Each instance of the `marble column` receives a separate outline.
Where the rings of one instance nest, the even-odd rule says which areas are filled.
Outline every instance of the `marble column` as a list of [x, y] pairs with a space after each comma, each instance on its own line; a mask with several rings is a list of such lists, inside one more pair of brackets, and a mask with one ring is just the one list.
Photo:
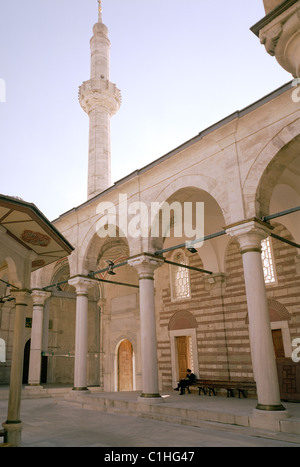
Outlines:
[[236, 238], [240, 245], [243, 261], [243, 265], [247, 299], [250, 331], [250, 339], [254, 373], [257, 386], [258, 403], [257, 409], [261, 411], [282, 411], [286, 409], [281, 404], [277, 369], [271, 329], [265, 284], [261, 255], [261, 242], [270, 235], [272, 228], [271, 226], [258, 220], [254, 219], [227, 228], [227, 234]]
[[74, 385], [73, 391], [87, 391], [87, 365], [88, 343], [88, 291], [95, 283], [95, 281], [84, 276], [77, 276], [70, 279], [68, 282], [71, 286], [75, 287], [77, 296], [76, 301], [76, 324], [75, 347]]
[[47, 292], [43, 290], [37, 289], [32, 289], [33, 309], [33, 317], [32, 322], [31, 341], [28, 384], [29, 387], [39, 387], [40, 385], [41, 372], [42, 350], [43, 326], [44, 306], [47, 299], [51, 296], [51, 292]]
[[105, 335], [104, 331], [105, 327], [105, 313], [106, 299], [102, 298], [100, 298], [97, 303], [98, 307], [99, 307], [100, 317], [100, 349], [99, 370], [100, 373], [99, 378], [99, 384], [103, 391], [104, 390], [105, 384], [105, 380], [104, 376], [105, 374], [104, 353], [105, 355], [104, 348], [104, 339]]
[[15, 290], [10, 293], [15, 300], [15, 317], [13, 343], [12, 359], [10, 381], [10, 386], [7, 421], [3, 425], [5, 433], [5, 442], [10, 443], [15, 447], [21, 446], [21, 434], [23, 426], [20, 417], [23, 370], [24, 352], [25, 313], [30, 295], [29, 290]]
[[141, 400], [156, 401], [162, 401], [159, 391], [158, 372], [157, 347], [156, 328], [155, 303], [154, 280], [154, 271], [163, 264], [165, 260], [149, 254], [143, 254], [132, 258], [128, 262], [129, 265], [134, 267], [137, 271], [139, 276], [140, 294], [141, 349], [142, 375], [143, 392], [140, 397]]

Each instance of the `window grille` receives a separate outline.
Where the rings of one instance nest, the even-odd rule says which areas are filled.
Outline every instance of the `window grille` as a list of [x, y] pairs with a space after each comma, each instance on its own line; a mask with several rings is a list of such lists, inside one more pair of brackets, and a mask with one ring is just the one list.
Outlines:
[[[190, 280], [189, 273], [188, 269], [178, 266], [171, 266], [172, 288], [172, 295], [174, 300], [183, 299], [189, 299], [191, 294], [190, 289]], [[183, 252], [176, 252], [173, 258], [174, 262], [182, 264], [187, 265], [187, 260]]]
[[268, 237], [262, 241], [262, 254], [261, 252], [264, 275], [265, 283], [267, 284], [271, 284], [276, 282], [275, 269], [271, 242], [270, 237]]

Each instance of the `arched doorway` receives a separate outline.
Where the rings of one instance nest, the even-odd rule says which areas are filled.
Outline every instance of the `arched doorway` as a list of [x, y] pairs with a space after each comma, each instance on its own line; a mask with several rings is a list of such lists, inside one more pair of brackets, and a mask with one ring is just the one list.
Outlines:
[[133, 348], [131, 343], [127, 340], [123, 340], [120, 344], [118, 350], [118, 391], [133, 391]]

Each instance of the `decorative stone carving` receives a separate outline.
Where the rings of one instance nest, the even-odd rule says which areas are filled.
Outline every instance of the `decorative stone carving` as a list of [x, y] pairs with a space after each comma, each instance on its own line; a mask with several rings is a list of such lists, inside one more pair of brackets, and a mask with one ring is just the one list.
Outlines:
[[265, 46], [266, 50], [271, 56], [275, 56], [276, 52], [276, 47], [281, 36], [283, 31], [281, 24], [280, 25], [276, 25], [276, 26], [266, 33], [261, 33], [260, 35], [260, 39], [261, 43]]
[[262, 44], [265, 46], [266, 50], [271, 56], [275, 56], [279, 64], [296, 78], [300, 76], [300, 1], [289, 0], [282, 2], [273, 9], [266, 8], [268, 15], [253, 27], [252, 31], [258, 35]]

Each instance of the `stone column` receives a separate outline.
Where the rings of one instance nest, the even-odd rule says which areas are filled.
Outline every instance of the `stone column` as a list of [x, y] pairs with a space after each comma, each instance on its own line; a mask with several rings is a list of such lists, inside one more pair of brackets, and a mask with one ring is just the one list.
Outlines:
[[42, 347], [43, 328], [43, 324], [44, 306], [47, 299], [51, 296], [51, 292], [47, 292], [43, 290], [37, 289], [32, 289], [33, 309], [33, 315], [32, 324], [31, 341], [28, 386], [31, 387], [40, 387], [41, 369]]
[[158, 374], [157, 348], [156, 329], [155, 305], [154, 284], [154, 271], [164, 263], [164, 260], [149, 254], [143, 254], [129, 260], [128, 264], [134, 267], [137, 271], [139, 276], [140, 292], [140, 310], [141, 332], [141, 354], [143, 391], [140, 397], [143, 401], [148, 400], [148, 402], [158, 401], [162, 401], [159, 391]]
[[104, 383], [105, 383], [104, 378], [105, 371], [104, 356], [105, 352], [104, 351], [104, 328], [105, 330], [104, 323], [104, 311], [106, 303], [106, 299], [102, 298], [100, 298], [97, 304], [100, 310], [100, 348], [99, 369], [100, 375], [99, 380], [99, 384], [103, 391], [105, 386]]
[[22, 423], [20, 419], [20, 413], [23, 371], [24, 351], [25, 312], [27, 305], [27, 301], [30, 295], [29, 290], [14, 290], [11, 294], [15, 301], [15, 318], [13, 342], [12, 360], [10, 382], [9, 400], [7, 421], [3, 425], [5, 433], [5, 442], [10, 443], [15, 447], [20, 446], [21, 442]]
[[76, 288], [77, 297], [76, 302], [76, 325], [75, 348], [74, 386], [73, 391], [87, 391], [87, 364], [88, 342], [88, 289], [96, 283], [93, 280], [83, 276], [77, 276], [67, 281], [70, 285]]
[[254, 219], [237, 225], [228, 227], [227, 232], [228, 234], [235, 237], [239, 242], [242, 255], [247, 299], [250, 330], [250, 338], [254, 373], [257, 386], [258, 402], [257, 409], [261, 411], [281, 411], [285, 410], [281, 403], [276, 363], [268, 308], [261, 254], [261, 242], [270, 235], [272, 227], [269, 225], [258, 220]]

